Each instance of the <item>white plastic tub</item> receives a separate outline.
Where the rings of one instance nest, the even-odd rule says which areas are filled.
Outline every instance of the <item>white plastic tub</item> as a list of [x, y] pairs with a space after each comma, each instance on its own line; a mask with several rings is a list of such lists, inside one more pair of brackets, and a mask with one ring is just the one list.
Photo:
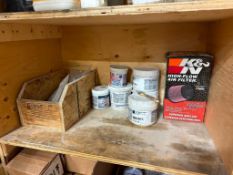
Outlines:
[[107, 0], [81, 0], [81, 8], [93, 8], [97, 7], [106, 6], [107, 4]]
[[93, 107], [95, 109], [104, 109], [109, 107], [110, 106], [109, 91], [108, 87], [106, 86], [96, 86], [96, 87], [92, 89], [92, 93]]
[[118, 87], [122, 87], [127, 86], [127, 78], [128, 68], [127, 66], [115, 65], [111, 65], [110, 68], [111, 71], [110, 76], [110, 82], [111, 86]]
[[135, 68], [133, 71], [133, 87], [134, 91], [144, 92], [144, 93], [153, 97], [158, 98], [159, 84], [160, 71], [159, 69], [151, 68]]
[[128, 100], [129, 106], [129, 113], [128, 118], [133, 124], [141, 126], [148, 126], [152, 125], [157, 122], [158, 118], [158, 102], [157, 102], [151, 98], [150, 98], [136, 94], [131, 94], [133, 95], [130, 95]]
[[78, 1], [76, 0], [34, 0], [33, 3], [33, 7], [35, 11], [43, 11], [60, 10], [65, 10], [74, 9], [78, 7]]
[[117, 110], [126, 109], [128, 106], [128, 96], [131, 94], [132, 90], [132, 84], [129, 84], [125, 87], [115, 87], [110, 85], [109, 87], [110, 91], [111, 106], [112, 108]]
[[145, 4], [150, 3], [163, 2], [163, 0], [132, 0], [133, 4]]

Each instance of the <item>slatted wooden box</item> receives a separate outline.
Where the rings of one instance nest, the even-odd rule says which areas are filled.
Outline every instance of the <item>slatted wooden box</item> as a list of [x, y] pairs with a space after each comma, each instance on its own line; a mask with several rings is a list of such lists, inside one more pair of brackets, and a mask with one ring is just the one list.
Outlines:
[[[65, 70], [61, 70], [39, 77], [25, 83], [22, 88], [17, 100], [18, 109], [20, 114], [22, 125], [37, 125], [46, 126], [59, 129], [60, 131], [64, 131], [68, 130], [71, 126], [77, 122], [88, 112], [91, 107], [91, 90], [95, 85], [95, 70], [87, 71], [81, 71], [75, 70], [69, 71]], [[67, 76], [69, 73], [69, 83], [65, 87], [58, 102], [47, 101], [47, 100], [55, 90], [56, 90], [63, 78]]]

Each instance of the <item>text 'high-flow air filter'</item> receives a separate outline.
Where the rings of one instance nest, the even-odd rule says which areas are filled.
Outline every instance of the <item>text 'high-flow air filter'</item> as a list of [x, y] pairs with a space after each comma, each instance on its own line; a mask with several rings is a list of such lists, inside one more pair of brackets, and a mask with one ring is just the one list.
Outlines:
[[212, 62], [213, 58], [211, 55], [188, 52], [172, 52], [167, 54], [167, 69], [166, 86], [166, 90], [164, 104], [164, 118], [166, 119], [186, 121], [195, 122], [203, 122], [204, 118], [207, 101], [210, 78], [211, 74]]

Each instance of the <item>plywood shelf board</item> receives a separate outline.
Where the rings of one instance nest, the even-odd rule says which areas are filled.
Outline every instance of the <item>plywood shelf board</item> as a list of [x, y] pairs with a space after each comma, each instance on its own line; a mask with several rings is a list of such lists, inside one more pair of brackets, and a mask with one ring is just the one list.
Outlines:
[[105, 110], [92, 110], [87, 116], [65, 133], [61, 133], [56, 130], [37, 126], [32, 126], [22, 127], [7, 135], [1, 138], [1, 143], [5, 144], [54, 152], [95, 159], [106, 162], [142, 168], [178, 175], [199, 175], [203, 174], [218, 175], [224, 175], [224, 168], [221, 160], [217, 153], [214, 145], [206, 130], [204, 124], [197, 124], [160, 120], [158, 124], [148, 128], [142, 128], [135, 126], [128, 121], [127, 116], [127, 111], [114, 111], [110, 108]]
[[82, 24], [86, 25], [91, 24], [118, 24], [151, 23], [155, 22], [190, 21], [205, 21], [216, 20], [226, 18], [233, 16], [233, 2], [229, 0], [203, 0], [199, 1], [186, 2], [166, 3], [159, 3], [147, 5], [137, 5], [104, 7], [100, 8], [65, 11], [39, 12], [10, 13], [4, 13], [0, 14], [0, 22], [8, 22], [15, 23], [13, 22], [24, 23], [30, 23], [59, 24], [63, 25], [74, 24]]

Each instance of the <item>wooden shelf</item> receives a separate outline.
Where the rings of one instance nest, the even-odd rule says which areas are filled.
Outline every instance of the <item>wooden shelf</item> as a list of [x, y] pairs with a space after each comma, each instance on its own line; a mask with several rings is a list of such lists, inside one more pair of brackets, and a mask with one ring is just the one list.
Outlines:
[[92, 110], [87, 116], [65, 133], [61, 133], [56, 130], [38, 126], [32, 126], [22, 127], [3, 137], [0, 141], [3, 144], [54, 152], [89, 158], [112, 163], [159, 171], [176, 175], [196, 175], [205, 174], [214, 175], [225, 174], [223, 164], [210, 137], [209, 136], [204, 124], [199, 124], [171, 121], [167, 121], [162, 119], [155, 125], [151, 127], [143, 128], [135, 126], [128, 121], [127, 116], [127, 111], [115, 111], [110, 108], [105, 110]]
[[21, 23], [51, 24], [64, 25], [70, 25], [113, 24], [139, 24], [143, 23], [166, 22], [195, 21], [209, 21], [222, 19], [227, 18], [233, 16], [233, 1], [229, 0], [201, 0], [199, 1], [186, 2], [166, 3], [159, 3], [147, 5], [135, 5], [121, 6], [105, 7], [101, 8], [69, 11], [38, 12], [14, 13], [2, 13], [0, 16], [0, 22]]

